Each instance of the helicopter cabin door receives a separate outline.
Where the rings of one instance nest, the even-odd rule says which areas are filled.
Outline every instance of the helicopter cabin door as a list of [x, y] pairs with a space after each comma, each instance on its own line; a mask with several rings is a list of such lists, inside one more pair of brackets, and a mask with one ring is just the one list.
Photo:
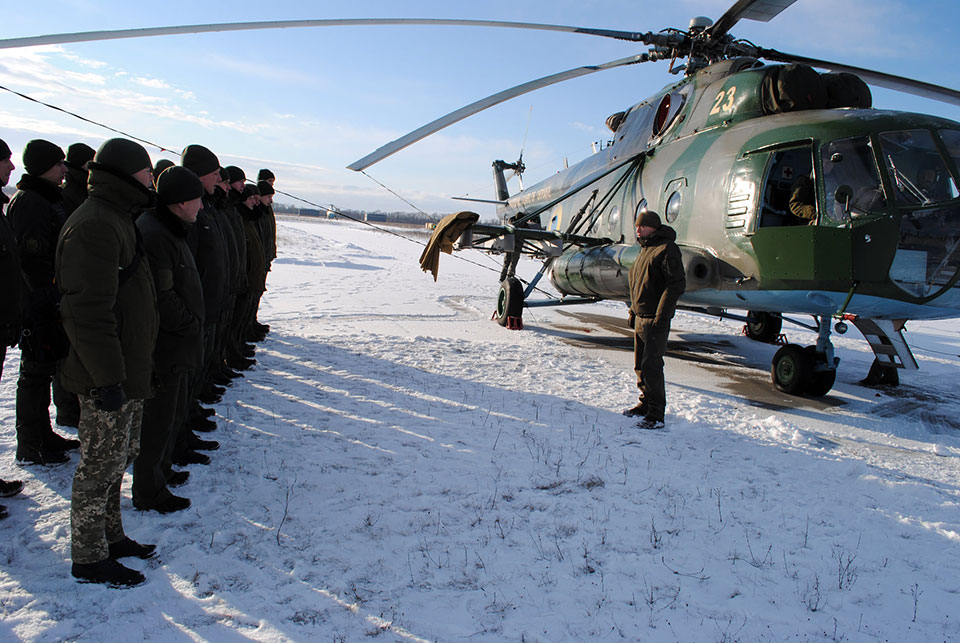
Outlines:
[[828, 220], [821, 211], [823, 201], [817, 197], [819, 179], [812, 140], [802, 140], [778, 145], [746, 154], [742, 161], [754, 157], [749, 164], [757, 178], [754, 216], [744, 222], [744, 234], [755, 252], [760, 280], [764, 287], [794, 289], [826, 287], [848, 289], [851, 272], [849, 230], [823, 224]]

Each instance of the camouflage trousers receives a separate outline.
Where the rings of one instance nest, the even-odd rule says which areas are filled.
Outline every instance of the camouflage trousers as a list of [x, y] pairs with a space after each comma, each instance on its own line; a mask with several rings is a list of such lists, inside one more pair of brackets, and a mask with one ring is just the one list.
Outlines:
[[107, 412], [97, 409], [93, 397], [79, 395], [81, 410], [78, 434], [81, 444], [81, 457], [73, 481], [71, 506], [72, 562], [84, 564], [95, 563], [109, 558], [108, 544], [124, 539], [120, 508], [121, 487], [124, 471], [139, 453], [143, 400], [127, 401], [117, 412]]

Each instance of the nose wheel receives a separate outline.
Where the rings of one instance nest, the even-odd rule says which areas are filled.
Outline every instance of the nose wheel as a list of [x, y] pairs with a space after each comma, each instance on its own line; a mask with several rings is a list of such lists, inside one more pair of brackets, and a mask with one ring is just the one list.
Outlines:
[[788, 344], [780, 348], [774, 356], [771, 366], [771, 378], [774, 385], [778, 390], [793, 395], [807, 395], [813, 397], [822, 397], [830, 391], [835, 383], [837, 365], [840, 359], [833, 356], [833, 344], [829, 341], [830, 327], [830, 318], [819, 320], [819, 334], [817, 344], [805, 347], [794, 344]]

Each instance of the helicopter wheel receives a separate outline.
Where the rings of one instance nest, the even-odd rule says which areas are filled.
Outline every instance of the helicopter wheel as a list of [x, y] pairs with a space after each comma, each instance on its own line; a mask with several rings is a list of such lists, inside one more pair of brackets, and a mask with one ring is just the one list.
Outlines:
[[780, 391], [794, 395], [801, 395], [806, 391], [809, 385], [813, 367], [813, 363], [805, 349], [798, 345], [789, 344], [778, 349], [773, 359], [771, 369], [771, 375], [774, 386]]
[[812, 397], [821, 397], [827, 394], [832, 388], [835, 382], [837, 372], [836, 368], [820, 370], [816, 370], [816, 368], [822, 360], [818, 359], [815, 346], [807, 346], [804, 350], [811, 365], [811, 369], [806, 388], [806, 394]]
[[780, 335], [782, 327], [782, 319], [779, 314], [764, 312], [749, 311], [748, 316], [756, 321], [748, 321], [745, 327], [745, 334], [750, 338], [757, 341], [765, 343], [773, 343]]
[[495, 316], [500, 325], [512, 328], [517, 327], [522, 328], [523, 298], [523, 285], [517, 278], [512, 277], [503, 281], [498, 292], [497, 305]]

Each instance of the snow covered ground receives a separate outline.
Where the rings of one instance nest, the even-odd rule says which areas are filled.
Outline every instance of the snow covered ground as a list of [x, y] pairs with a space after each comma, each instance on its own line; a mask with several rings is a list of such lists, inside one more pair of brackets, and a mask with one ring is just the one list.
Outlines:
[[[524, 332], [509, 332], [490, 321], [499, 262], [478, 253], [442, 257], [439, 283], [419, 271], [418, 244], [353, 223], [284, 220], [261, 317], [273, 330], [257, 352], [258, 365], [232, 387], [218, 407], [220, 448], [210, 466], [192, 466], [189, 484], [179, 490], [194, 502], [189, 511], [166, 516], [132, 510], [126, 480], [123, 503], [127, 534], [158, 545], [158, 559], [128, 563], [148, 575], [145, 586], [123, 591], [73, 583], [69, 575], [69, 491], [77, 456], [59, 469], [20, 468], [13, 464], [16, 351], [9, 355], [0, 389], [0, 477], [25, 479], [25, 493], [5, 501], [11, 516], [0, 523], [0, 640], [157, 641], [214, 640], [586, 641], [591, 640], [707, 641], [960, 641], [960, 405], [957, 393], [960, 341], [956, 322], [910, 323], [908, 336], [922, 365], [894, 392], [858, 386], [873, 357], [856, 330], [834, 340], [842, 363], [836, 387], [824, 400], [792, 399], [773, 390], [767, 373], [774, 348], [741, 337], [738, 325], [681, 313], [675, 320], [667, 362], [668, 430], [643, 433], [619, 413], [635, 396], [628, 335], [608, 318], [623, 318], [623, 304], [526, 311]], [[791, 342], [812, 344], [812, 334], [786, 327]]]

